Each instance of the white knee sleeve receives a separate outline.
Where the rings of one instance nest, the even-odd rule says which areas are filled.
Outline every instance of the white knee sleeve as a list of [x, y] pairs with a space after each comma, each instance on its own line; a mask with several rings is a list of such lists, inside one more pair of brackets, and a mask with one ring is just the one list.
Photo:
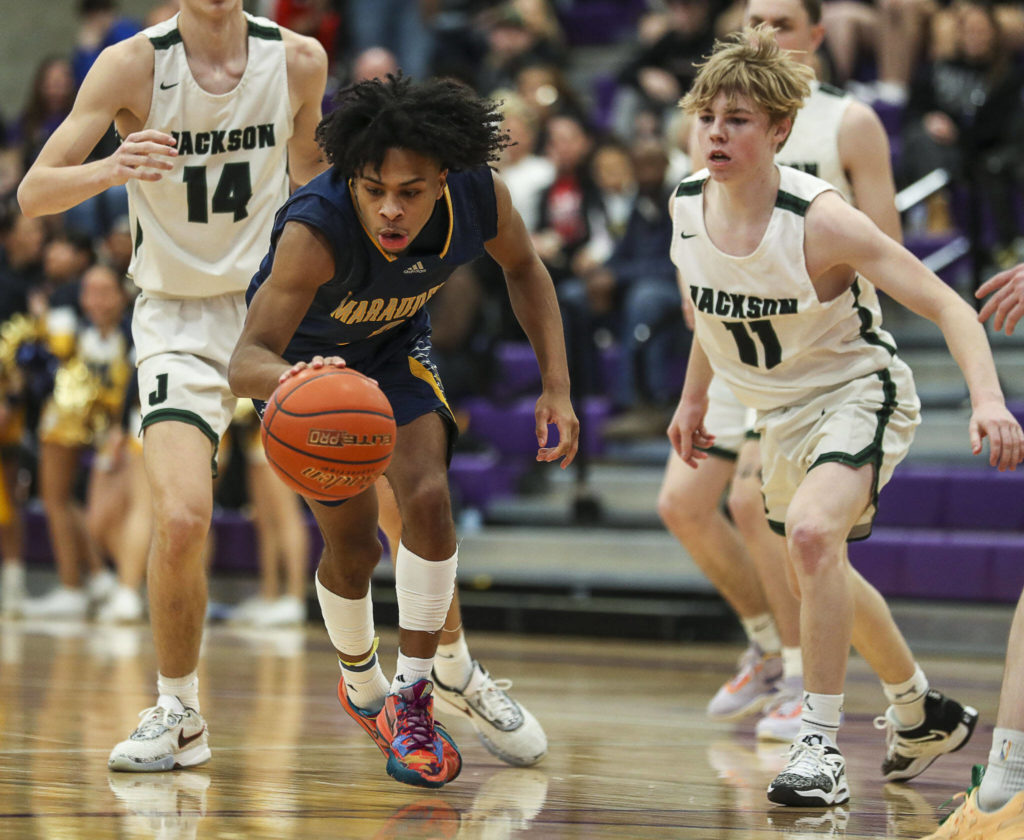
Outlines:
[[429, 561], [414, 554], [405, 547], [404, 543], [400, 543], [395, 558], [395, 581], [399, 614], [399, 626], [404, 629], [416, 631], [436, 632], [442, 629], [454, 592], [458, 553], [443, 561]]
[[327, 589], [315, 574], [316, 589], [325, 625], [332, 643], [336, 650], [352, 657], [358, 656], [369, 650], [374, 642], [374, 624], [370, 590], [362, 599], [347, 599]]

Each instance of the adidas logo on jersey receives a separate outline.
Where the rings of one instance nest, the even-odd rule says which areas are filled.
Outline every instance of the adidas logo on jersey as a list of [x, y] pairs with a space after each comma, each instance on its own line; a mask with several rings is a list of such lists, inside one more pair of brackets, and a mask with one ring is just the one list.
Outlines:
[[417, 262], [403, 271], [403, 274], [419, 274], [426, 273], [426, 270], [421, 261], [417, 261]]

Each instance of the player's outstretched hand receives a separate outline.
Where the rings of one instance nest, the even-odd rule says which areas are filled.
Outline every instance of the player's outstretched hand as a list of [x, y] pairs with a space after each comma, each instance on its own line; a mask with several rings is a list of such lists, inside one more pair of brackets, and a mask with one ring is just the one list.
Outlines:
[[681, 400], [674, 413], [668, 428], [667, 433], [674, 450], [685, 463], [693, 468], [698, 468], [699, 461], [709, 457], [705, 451], [713, 445], [715, 436], [707, 432], [703, 422], [707, 407], [707, 398], [700, 402]]
[[982, 404], [974, 408], [970, 421], [969, 430], [972, 452], [976, 455], [981, 454], [983, 438], [989, 437], [990, 465], [998, 467], [999, 471], [1015, 470], [1017, 465], [1024, 459], [1024, 432], [1015, 418], [1001, 402], [996, 401]]
[[147, 181], [157, 181], [163, 177], [163, 172], [173, 169], [173, 158], [177, 157], [176, 140], [172, 135], [153, 129], [147, 129], [129, 134], [114, 153], [107, 160], [113, 169], [112, 180], [114, 184], [121, 185], [132, 179]]
[[[575, 458], [579, 444], [579, 422], [567, 393], [551, 393], [545, 390], [538, 399], [535, 410], [536, 434], [538, 449], [536, 460], [540, 462], [551, 462], [561, 459], [561, 469], [567, 468]], [[559, 440], [557, 446], [548, 447], [548, 424], [554, 424], [558, 431]]]
[[322, 369], [326, 367], [334, 367], [343, 368], [347, 366], [343, 358], [339, 356], [331, 356], [325, 357], [317, 355], [312, 358], [309, 362], [301, 361], [293, 365], [281, 374], [278, 381], [281, 383], [307, 369], [316, 370]]
[[995, 275], [979, 287], [975, 294], [980, 299], [992, 294], [979, 312], [979, 321], [983, 322], [994, 314], [993, 327], [997, 332], [1005, 328], [1006, 335], [1012, 335], [1016, 324], [1024, 315], [1024, 262], [1014, 267], [1003, 271]]

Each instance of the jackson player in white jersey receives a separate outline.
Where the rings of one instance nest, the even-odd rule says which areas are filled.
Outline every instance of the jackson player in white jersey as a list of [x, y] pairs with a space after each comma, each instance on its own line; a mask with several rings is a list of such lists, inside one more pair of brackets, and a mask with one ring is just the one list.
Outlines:
[[970, 444], [975, 455], [989, 437], [991, 465], [1012, 470], [1024, 457], [1024, 432], [1006, 408], [985, 334], [969, 305], [821, 179], [774, 162], [809, 88], [812, 72], [781, 51], [770, 28], [747, 29], [717, 47], [681, 104], [698, 118], [697, 140], [707, 168], [683, 181], [674, 197], [672, 257], [695, 311], [696, 331], [682, 395], [668, 433], [682, 461], [694, 467], [714, 440], [704, 425], [711, 374], [720, 376], [742, 403], [756, 410], [764, 464], [762, 487], [770, 526], [787, 544], [790, 577], [801, 597], [800, 627], [805, 686], [801, 727], [785, 768], [768, 788], [769, 799], [778, 804], [828, 806], [848, 800], [844, 760], [836, 745], [849, 647], [853, 642], [881, 679], [891, 703], [884, 716], [888, 744], [882, 767], [886, 780], [913, 779], [939, 756], [964, 745], [978, 714], [930, 689], [880, 595], [848, 564], [846, 541], [868, 536], [879, 492], [907, 451], [919, 418], [912, 376], [881, 327], [879, 312], [863, 294], [862, 275], [899, 302], [938, 325], [965, 378], [971, 397]]
[[[289, 181], [301, 185], [325, 167], [314, 139], [326, 79], [327, 57], [318, 43], [243, 12], [241, 0], [182, 0], [180, 14], [102, 52], [83, 83], [71, 113], [54, 133], [19, 187], [18, 197], [25, 215], [57, 214], [113, 185], [128, 184], [135, 247], [130, 273], [141, 290], [133, 321], [143, 414], [145, 464], [152, 492], [155, 521], [148, 565], [150, 612], [158, 664], [157, 703], [145, 711], [132, 737], [115, 746], [108, 763], [114, 770], [157, 771], [198, 764], [210, 759], [205, 722], [199, 712], [197, 668], [206, 604], [206, 578], [201, 557], [212, 515], [211, 461], [236, 403], [227, 385], [226, 367], [246, 313], [244, 292], [266, 248], [274, 211], [289, 193]], [[109, 158], [82, 163], [113, 120], [123, 143]]]
[[[707, 706], [711, 719], [732, 720], [766, 709], [756, 728], [758, 738], [791, 741], [799, 727], [803, 672], [799, 647], [799, 606], [785, 579], [785, 558], [767, 527], [760, 489], [760, 451], [756, 437], [751, 433], [752, 415], [717, 377], [711, 384], [705, 424], [717, 442], [697, 471], [689, 469], [674, 455], [670, 455], [659, 500], [659, 514], [737, 613], [750, 640], [737, 675], [722, 686]], [[775, 160], [825, 179], [895, 240], [902, 240], [887, 138], [876, 112], [839, 89], [811, 81], [811, 93], [799, 111], [791, 133]], [[811, 66], [824, 35], [820, 0], [748, 0], [745, 17], [750, 25], [766, 23], [775, 29], [778, 44], [800, 62]], [[719, 501], [728, 485], [730, 523], [720, 510]], [[699, 161], [699, 149], [691, 143], [691, 158]], [[874, 289], [865, 285], [864, 294], [874, 295]]]

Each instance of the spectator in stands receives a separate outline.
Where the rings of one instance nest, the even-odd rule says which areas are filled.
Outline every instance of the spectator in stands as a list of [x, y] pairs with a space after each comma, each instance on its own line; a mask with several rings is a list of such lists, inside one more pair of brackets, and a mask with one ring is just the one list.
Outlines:
[[100, 52], [106, 47], [130, 37], [140, 31], [141, 27], [138, 21], [128, 17], [119, 16], [117, 12], [118, 4], [113, 0], [80, 0], [78, 5], [79, 23], [74, 51], [72, 57], [72, 68], [76, 88], [82, 82]]
[[272, 0], [264, 14], [283, 26], [304, 35], [315, 38], [323, 47], [327, 54], [332, 68], [341, 53], [343, 45], [347, 40], [343, 16], [340, 9], [340, 3], [335, 0]]
[[399, 67], [396, 56], [389, 50], [383, 47], [372, 47], [358, 54], [352, 62], [352, 83], [357, 83], [375, 78], [385, 79], [389, 75], [398, 75]]
[[974, 187], [991, 202], [996, 229], [995, 251], [1013, 259], [1012, 246], [1020, 231], [1015, 215], [1013, 192], [1022, 175], [1021, 110], [1024, 77], [1007, 50], [998, 19], [990, 5], [976, 0], [960, 0], [955, 7], [958, 22], [953, 55], [926, 66], [916, 81], [908, 107], [903, 134], [902, 170], [905, 181], [913, 181], [940, 167]]
[[[81, 318], [62, 311], [65, 307], [51, 308], [45, 314], [51, 351], [62, 360], [52, 392], [44, 405], [38, 428], [40, 492], [60, 584], [42, 597], [27, 600], [23, 606], [24, 615], [37, 618], [81, 619], [111, 595], [117, 583], [114, 575], [104, 569], [100, 549], [90, 533], [111, 537], [111, 517], [124, 508], [114, 499], [102, 499], [102, 493], [125, 492], [113, 479], [121, 477], [105, 469], [106, 459], [97, 458], [97, 506], [92, 513], [92, 529], [75, 493], [86, 451], [102, 440], [114, 417], [120, 418], [131, 375], [130, 340], [124, 314], [127, 302], [116, 274], [109, 267], [91, 263], [78, 281], [58, 287], [62, 290], [75, 287], [79, 292]], [[103, 548], [111, 551], [114, 543], [105, 538]], [[65, 270], [70, 261], [63, 261], [60, 266]], [[57, 264], [52, 258], [46, 265]]]
[[[544, 13], [525, 16], [514, 2], [506, 2], [481, 16], [488, 50], [476, 78], [477, 89], [486, 92], [499, 88], [514, 87], [519, 70], [529, 65], [543, 65], [561, 68], [565, 63], [565, 55], [557, 25], [548, 26], [537, 22], [548, 19]], [[567, 90], [567, 85], [559, 85], [559, 92]]]
[[28, 95], [26, 103], [19, 117], [11, 127], [9, 142], [20, 150], [20, 171], [18, 177], [29, 167], [50, 135], [70, 111], [76, 92], [76, 87], [70, 61], [62, 56], [49, 56], [41, 60], [37, 67]]
[[434, 12], [432, 0], [348, 0], [348, 17], [351, 27], [351, 46], [357, 54], [375, 46], [387, 48], [397, 56], [399, 64], [405, 74], [421, 80], [430, 74], [434, 45], [432, 21]]
[[667, 0], [665, 17], [641, 22], [641, 32], [648, 40], [642, 40], [633, 56], [619, 74], [619, 88], [614, 106], [613, 127], [619, 136], [630, 137], [636, 112], [646, 106], [668, 114], [690, 86], [697, 72], [695, 65], [712, 48], [715, 32], [714, 25], [719, 6], [714, 0]]
[[496, 166], [509, 188], [513, 204], [519, 212], [528, 231], [533, 234], [538, 228], [540, 199], [543, 192], [554, 180], [557, 169], [551, 160], [537, 154], [539, 121], [537, 113], [517, 94], [495, 92], [494, 98], [502, 102], [501, 109], [504, 119], [503, 127], [508, 134], [511, 142], [502, 152]]
[[682, 334], [682, 303], [674, 267], [668, 256], [672, 233], [672, 221], [668, 209], [669, 192], [665, 181], [669, 160], [663, 146], [654, 139], [636, 141], [631, 150], [636, 189], [625, 230], [603, 270], [613, 288], [620, 320], [618, 334], [622, 352], [622, 360], [612, 394], [614, 405], [625, 412], [606, 426], [605, 434], [610, 436], [661, 433], [666, 429], [673, 402], [681, 384], [681, 360], [684, 355], [679, 339]]
[[19, 347], [18, 330], [11, 318], [26, 315], [28, 291], [40, 282], [42, 275], [41, 262], [45, 231], [40, 220], [24, 217], [13, 203], [0, 205], [0, 386], [0, 469], [3, 475], [0, 490], [0, 551], [3, 555], [0, 573], [0, 616], [19, 615], [25, 597], [24, 538], [22, 512], [26, 488], [21, 476], [23, 434], [25, 427], [25, 408], [22, 401], [22, 382], [17, 369], [16, 354]]

